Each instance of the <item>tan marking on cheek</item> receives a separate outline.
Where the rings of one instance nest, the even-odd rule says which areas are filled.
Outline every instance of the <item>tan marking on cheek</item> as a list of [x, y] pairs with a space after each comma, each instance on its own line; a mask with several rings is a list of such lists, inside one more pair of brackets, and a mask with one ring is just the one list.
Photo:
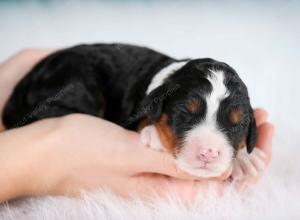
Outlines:
[[176, 154], [176, 139], [172, 131], [168, 125], [167, 124], [168, 120], [168, 116], [167, 114], [163, 114], [160, 119], [155, 125], [156, 128], [162, 143], [166, 150], [166, 151], [175, 156]]
[[190, 99], [192, 100], [188, 100], [186, 104], [187, 107], [190, 112], [194, 113], [198, 111], [199, 111], [200, 107], [200, 105], [199, 101], [195, 99]]
[[137, 130], [139, 132], [145, 127], [151, 124], [151, 122], [147, 116], [146, 118], [144, 118], [140, 121], [138, 125]]
[[243, 115], [242, 111], [238, 110], [233, 110], [232, 112], [231, 110], [230, 117], [230, 122], [234, 124], [237, 124], [241, 122]]

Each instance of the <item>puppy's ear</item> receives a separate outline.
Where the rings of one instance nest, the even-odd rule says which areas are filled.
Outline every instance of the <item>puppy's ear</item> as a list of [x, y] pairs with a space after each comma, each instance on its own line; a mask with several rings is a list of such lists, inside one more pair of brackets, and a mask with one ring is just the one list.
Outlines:
[[142, 101], [140, 107], [144, 113], [146, 115], [147, 115], [152, 122], [157, 122], [162, 114], [164, 104], [168, 98], [178, 87], [178, 85], [176, 88], [176, 85], [172, 87], [172, 86], [165, 84], [163, 84], [152, 91], [147, 95], [145, 97]]
[[253, 112], [251, 112], [249, 128], [248, 128], [247, 145], [247, 152], [250, 153], [252, 152], [256, 144], [258, 137], [258, 130], [256, 125], [256, 121]]
[[163, 99], [164, 94], [167, 89], [167, 87], [165, 84], [158, 87], [152, 91], [147, 95], [145, 97], [142, 101], [140, 107], [146, 116], [147, 115], [150, 119], [150, 120], [154, 122], [158, 121], [162, 113], [163, 103], [164, 100]]

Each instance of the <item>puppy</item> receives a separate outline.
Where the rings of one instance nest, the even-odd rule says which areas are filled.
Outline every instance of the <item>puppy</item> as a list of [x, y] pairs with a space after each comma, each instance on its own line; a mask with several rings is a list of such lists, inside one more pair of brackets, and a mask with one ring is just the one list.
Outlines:
[[95, 44], [93, 45], [81, 45], [61, 50], [52, 54], [41, 61], [19, 82], [5, 107], [3, 114], [3, 122], [7, 129], [19, 127], [41, 119], [66, 115], [73, 113], [82, 113], [100, 117], [118, 124], [126, 128], [141, 131], [141, 141], [147, 146], [168, 152], [173, 155], [179, 167], [190, 174], [203, 177], [218, 177], [237, 161], [245, 162], [244, 171], [254, 174], [257, 168], [248, 162], [253, 160], [255, 164], [262, 164], [262, 160], [257, 150], [250, 155], [254, 148], [257, 140], [257, 128], [246, 86], [239, 77], [235, 70], [225, 63], [208, 58], [178, 60], [150, 49], [143, 47], [121, 44]]

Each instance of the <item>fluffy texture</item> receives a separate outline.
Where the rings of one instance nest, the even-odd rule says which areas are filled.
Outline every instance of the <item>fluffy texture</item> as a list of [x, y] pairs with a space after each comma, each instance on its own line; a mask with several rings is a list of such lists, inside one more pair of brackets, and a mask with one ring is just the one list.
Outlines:
[[255, 1], [241, 3], [236, 1], [225, 2], [211, 1], [207, 4], [193, 5], [175, 3], [157, 6], [153, 4], [149, 7], [137, 6], [118, 6], [87, 4], [83, 6], [71, 5], [71, 1], [66, 1], [63, 5], [60, 0], [60, 5], [45, 11], [45, 7], [38, 7], [34, 5], [15, 7], [1, 5], [0, 10], [1, 42], [7, 42], [0, 45], [0, 58], [3, 59], [25, 46], [34, 47], [52, 46], [56, 47], [76, 44], [80, 42], [131, 42], [150, 46], [178, 57], [200, 57], [209, 56], [224, 60], [235, 67], [247, 84], [254, 106], [262, 106], [270, 110], [270, 117], [276, 126], [273, 160], [258, 185], [244, 194], [229, 194], [221, 198], [208, 198], [187, 209], [171, 197], [170, 202], [160, 201], [153, 204], [144, 204], [137, 200], [130, 202], [121, 200], [108, 193], [93, 193], [85, 196], [83, 200], [54, 197], [27, 200], [0, 206], [0, 220], [26, 219], [30, 220], [43, 219], [83, 219], [87, 220], [100, 219], [195, 219], [200, 220], [221, 219], [225, 220], [256, 219], [299, 219], [300, 179], [299, 143], [300, 121], [299, 87], [300, 75], [296, 74], [298, 69], [300, 45], [299, 38], [300, 4], [295, 1], [266, 1], [262, 3]]

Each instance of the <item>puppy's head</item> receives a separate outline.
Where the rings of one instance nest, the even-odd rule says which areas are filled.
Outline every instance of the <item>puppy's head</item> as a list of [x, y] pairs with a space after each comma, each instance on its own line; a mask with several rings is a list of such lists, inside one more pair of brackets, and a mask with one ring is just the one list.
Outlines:
[[234, 157], [239, 149], [246, 147], [249, 154], [256, 144], [257, 136], [257, 129], [252, 107], [251, 107], [246, 86], [232, 68], [224, 63], [209, 59], [198, 59], [189, 61], [183, 66], [165, 79], [159, 86], [159, 84], [147, 95], [143, 101], [144, 106], [152, 106], [148, 109], [147, 114], [151, 121], [155, 125], [162, 143], [168, 152], [174, 156], [180, 168], [190, 173], [198, 176], [209, 177], [219, 176], [229, 168]]

